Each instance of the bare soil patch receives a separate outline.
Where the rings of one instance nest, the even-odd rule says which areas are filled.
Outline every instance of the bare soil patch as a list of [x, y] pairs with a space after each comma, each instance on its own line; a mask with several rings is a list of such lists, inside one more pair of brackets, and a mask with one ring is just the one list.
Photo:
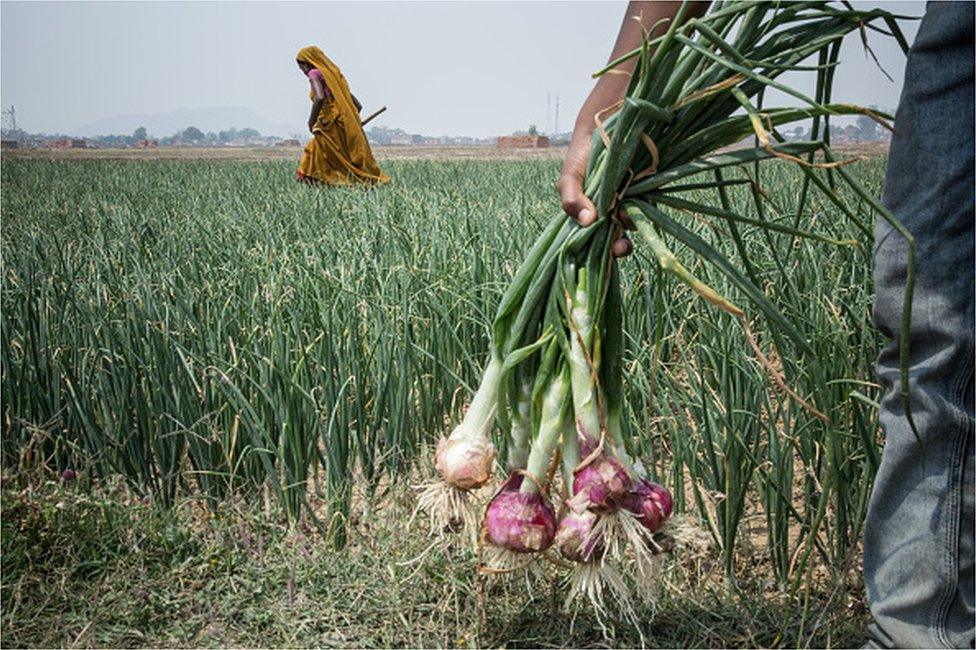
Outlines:
[[[297, 163], [304, 147], [162, 147], [154, 149], [53, 149], [43, 148], [19, 150], [4, 150], [1, 155], [3, 160], [151, 160], [216, 160], [257, 162], [273, 160], [293, 160]], [[538, 149], [526, 149], [477, 146], [457, 146], [403, 145], [397, 146], [373, 146], [373, 153], [380, 162], [388, 160], [541, 160], [564, 159], [568, 147], [561, 146]], [[870, 157], [887, 155], [888, 143], [879, 142], [875, 143], [840, 143], [832, 147], [834, 151], [850, 155]]]

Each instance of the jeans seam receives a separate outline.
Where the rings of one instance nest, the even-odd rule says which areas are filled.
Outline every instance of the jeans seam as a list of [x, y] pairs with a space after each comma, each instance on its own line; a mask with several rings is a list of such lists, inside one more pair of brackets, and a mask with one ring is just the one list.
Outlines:
[[[954, 418], [952, 434], [958, 436], [950, 460], [947, 491], [947, 514], [945, 535], [943, 539], [944, 562], [943, 567], [946, 572], [946, 581], [941, 598], [933, 613], [933, 627], [938, 641], [946, 648], [953, 648], [946, 627], [949, 612], [958, 588], [958, 549], [962, 502], [961, 494], [962, 486], [962, 470], [964, 462], [968, 425], [967, 417], [963, 412], [963, 416]], [[962, 372], [957, 373], [950, 395], [954, 406], [959, 405], [962, 401], [969, 374], [973, 369], [973, 346], [969, 345], [966, 351], [966, 360], [961, 366]]]

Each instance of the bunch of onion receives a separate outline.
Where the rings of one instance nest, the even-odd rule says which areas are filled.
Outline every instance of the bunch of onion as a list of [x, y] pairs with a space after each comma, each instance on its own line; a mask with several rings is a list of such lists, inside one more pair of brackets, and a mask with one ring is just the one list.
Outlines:
[[[563, 436], [562, 461], [567, 505], [557, 531], [557, 547], [563, 558], [574, 563], [569, 579], [568, 604], [582, 594], [601, 612], [604, 604], [603, 594], [608, 589], [627, 614], [631, 598], [622, 574], [638, 577], [638, 584], [649, 583], [654, 571], [653, 557], [659, 549], [653, 535], [663, 527], [671, 513], [671, 495], [665, 488], [647, 479], [628, 455], [623, 433], [623, 340], [620, 283], [616, 262], [607, 254], [603, 266], [584, 266], [576, 272], [575, 286], [567, 292], [567, 318], [569, 329], [569, 355], [573, 392], [574, 427]], [[607, 247], [614, 237], [610, 234], [599, 247]]]
[[[620, 568], [633, 563], [641, 576], [649, 576], [655, 543], [652, 534], [661, 528], [671, 513], [670, 496], [664, 488], [639, 475], [626, 451], [622, 428], [622, 340], [619, 277], [614, 260], [606, 253], [613, 234], [607, 229], [585, 251], [594, 259], [567, 261], [551, 282], [546, 329], [536, 342], [520, 349], [512, 359], [527, 359], [534, 351], [546, 348], [537, 364], [503, 364], [502, 386], [511, 368], [520, 368], [534, 377], [532, 390], [525, 390], [526, 380], [511, 385], [520, 386], [507, 439], [509, 475], [486, 507], [483, 524], [486, 571], [493, 572], [522, 567], [554, 544], [563, 557], [572, 562], [570, 598], [581, 592], [602, 610], [605, 585], [626, 602], [628, 598]], [[558, 520], [553, 505], [553, 477], [561, 457], [564, 490]], [[527, 423], [532, 443], [527, 456], [520, 452], [520, 439]]]
[[[748, 254], [748, 236], [771, 231], [838, 245], [851, 244], [768, 217], [774, 210], [759, 184], [759, 165], [772, 161], [794, 163], [805, 175], [795, 212], [801, 215], [810, 196], [817, 193], [869, 234], [871, 230], [846, 205], [833, 185], [840, 180], [911, 242], [909, 234], [876, 200], [850, 177], [824, 140], [785, 142], [776, 127], [810, 118], [812, 134], [829, 134], [829, 117], [864, 113], [883, 122], [884, 116], [850, 104], [830, 103], [831, 87], [841, 41], [849, 32], [873, 30], [895, 36], [907, 50], [894, 16], [882, 10], [863, 11], [818, 1], [775, 3], [746, 0], [714, 3], [705, 17], [683, 21], [685, 6], [660, 38], [645, 39], [640, 48], [609, 65], [600, 75], [629, 59], [637, 59], [626, 98], [600, 114], [590, 153], [585, 190], [597, 208], [597, 222], [584, 229], [560, 212], [543, 230], [503, 296], [492, 329], [491, 362], [464, 422], [439, 449], [437, 465], [445, 482], [461, 493], [486, 481], [492, 446], [487, 435], [494, 419], [508, 477], [487, 506], [482, 522], [484, 540], [509, 556], [538, 557], [553, 544], [588, 575], [574, 586], [599, 605], [604, 586], [618, 593], [622, 587], [613, 563], [632, 562], [643, 572], [653, 546], [653, 532], [670, 516], [670, 494], [641, 476], [628, 453], [623, 394], [624, 333], [622, 329], [620, 274], [610, 249], [626, 221], [633, 223], [661, 277], [682, 282], [712, 305], [742, 321], [753, 355], [766, 367], [773, 383], [817, 417], [824, 417], [809, 400], [792, 390], [750, 333], [746, 308], [754, 309], [777, 341], [790, 341], [799, 360], [817, 365], [806, 341], [759, 287]], [[695, 263], [713, 265], [735, 289], [735, 296], [724, 296], [695, 276], [671, 248], [679, 243]], [[737, 265], [685, 223], [714, 217], [713, 232], [724, 232], [741, 259]], [[816, 94], [812, 98], [776, 80], [790, 70], [816, 76]], [[727, 195], [733, 185], [750, 189], [758, 218], [740, 215]], [[772, 87], [802, 101], [802, 107], [762, 108], [763, 93]], [[561, 456], [564, 491], [562, 508], [552, 507], [553, 474]], [[754, 146], [725, 153], [720, 150], [754, 136]], [[689, 192], [714, 192], [714, 203], [691, 199]], [[914, 252], [909, 253], [909, 287], [913, 281]], [[905, 318], [910, 317], [911, 293], [906, 292]], [[476, 476], [470, 485], [455, 479]]]

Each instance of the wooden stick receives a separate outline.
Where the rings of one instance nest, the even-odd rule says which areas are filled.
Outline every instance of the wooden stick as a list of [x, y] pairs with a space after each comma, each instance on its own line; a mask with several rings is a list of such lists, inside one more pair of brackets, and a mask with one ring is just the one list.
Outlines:
[[362, 126], [364, 126], [382, 113], [387, 110], [386, 106], [381, 107], [381, 108], [370, 115], [361, 122]]

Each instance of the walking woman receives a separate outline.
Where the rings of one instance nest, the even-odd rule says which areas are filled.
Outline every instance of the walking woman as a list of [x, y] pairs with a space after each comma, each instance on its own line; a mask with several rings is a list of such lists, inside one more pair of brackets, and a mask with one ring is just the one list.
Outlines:
[[299, 68], [308, 76], [311, 86], [310, 97], [312, 105], [308, 126], [312, 136], [303, 153], [297, 174], [300, 181], [339, 185], [385, 183], [390, 179], [381, 172], [373, 156], [359, 118], [360, 103], [350, 92], [347, 82], [338, 67], [315, 45], [301, 48], [296, 58]]

